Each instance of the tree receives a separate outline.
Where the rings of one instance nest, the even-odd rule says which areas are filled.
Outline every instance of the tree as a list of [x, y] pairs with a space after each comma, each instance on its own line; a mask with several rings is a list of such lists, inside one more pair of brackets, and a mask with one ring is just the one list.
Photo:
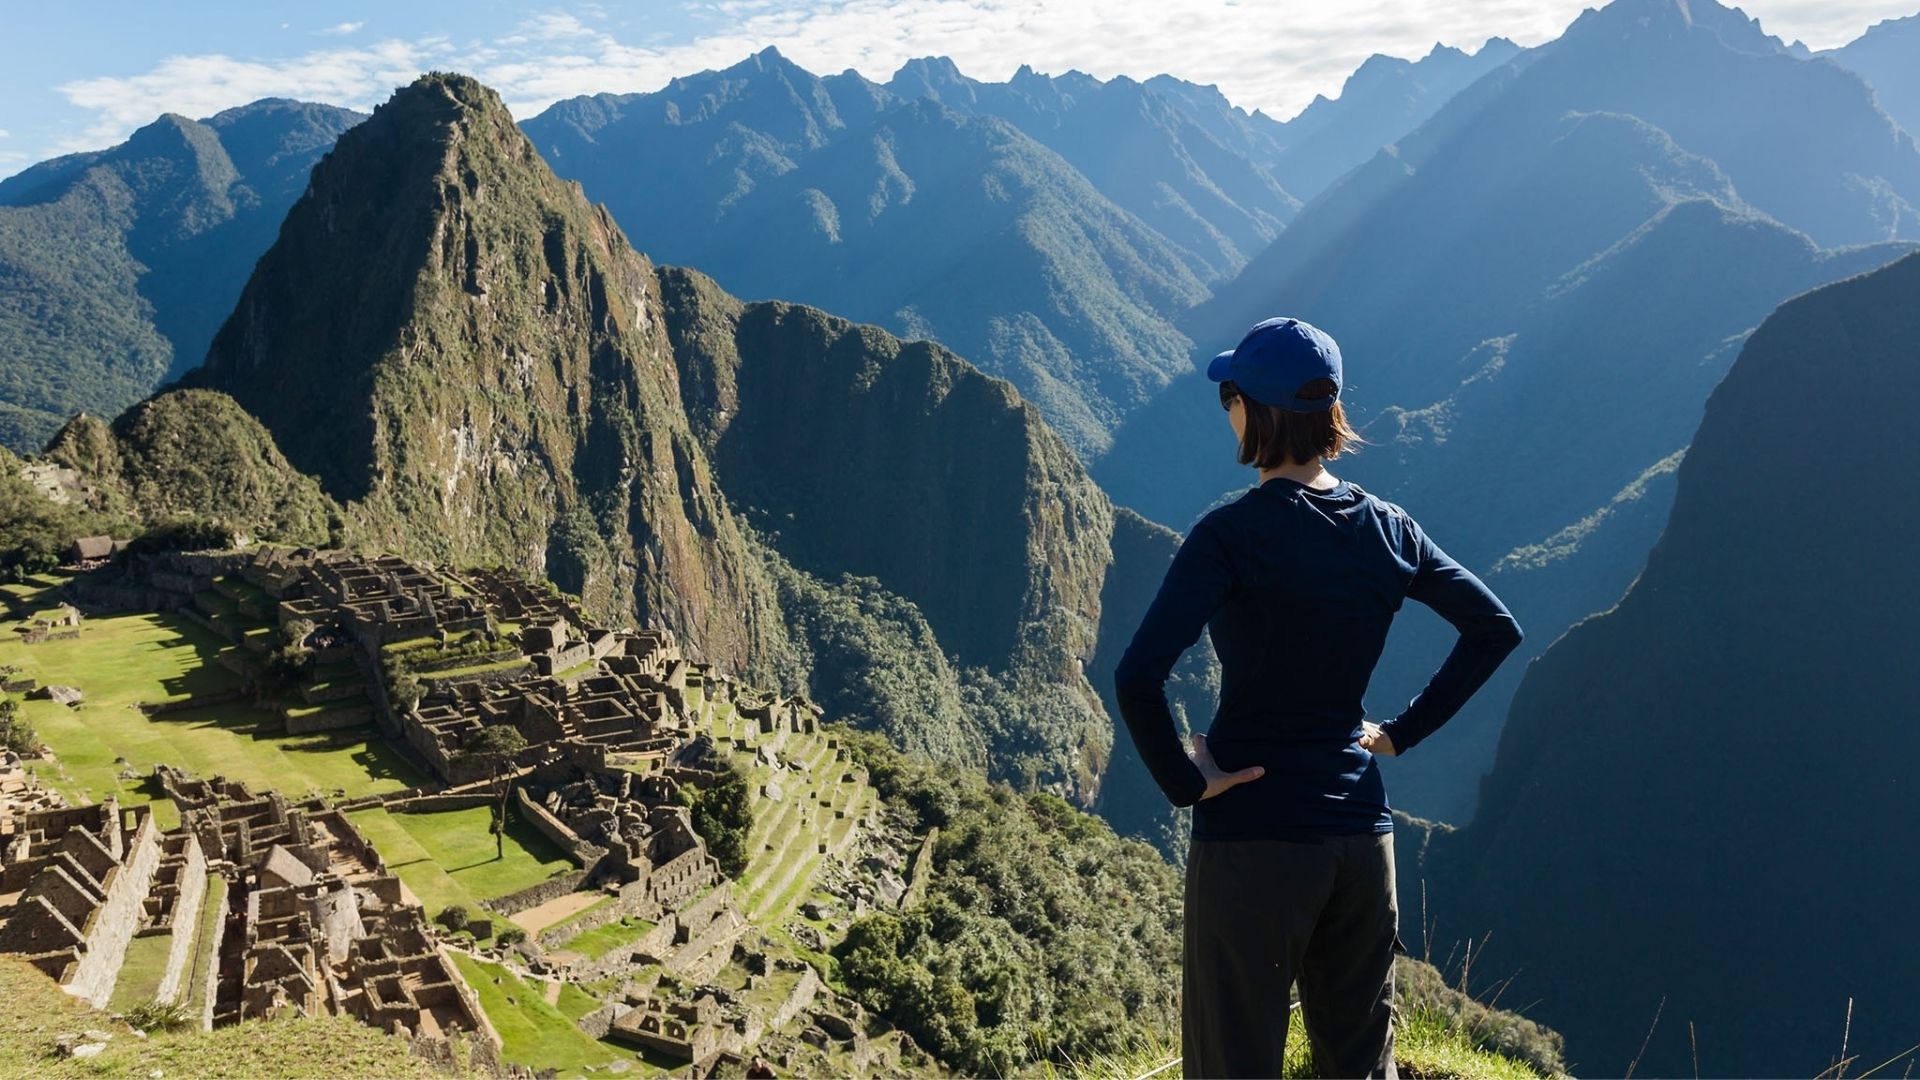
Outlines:
[[486, 727], [472, 737], [455, 757], [455, 761], [470, 761], [482, 764], [492, 776], [497, 786], [499, 800], [494, 809], [490, 829], [496, 840], [496, 859], [504, 858], [504, 836], [508, 795], [511, 786], [504, 782], [507, 770], [515, 756], [528, 745], [522, 732], [510, 725], [501, 724]]
[[24, 756], [32, 755], [39, 750], [39, 742], [36, 731], [20, 714], [18, 703], [11, 698], [0, 698], [0, 749], [9, 750]]
[[683, 784], [678, 791], [678, 800], [690, 807], [694, 829], [706, 843], [708, 849], [728, 876], [738, 878], [745, 872], [749, 854], [748, 837], [753, 824], [753, 789], [748, 777], [731, 763], [723, 763], [720, 774], [714, 782], [697, 788]]

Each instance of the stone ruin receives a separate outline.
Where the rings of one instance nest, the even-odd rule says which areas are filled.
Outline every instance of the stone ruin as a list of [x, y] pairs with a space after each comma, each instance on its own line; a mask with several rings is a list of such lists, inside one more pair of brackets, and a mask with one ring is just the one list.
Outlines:
[[587, 853], [588, 884], [614, 890], [620, 895], [619, 913], [657, 921], [723, 881], [719, 868], [692, 824], [690, 810], [673, 802], [677, 780], [666, 776], [642, 776], [623, 770], [590, 770], [580, 779], [557, 784], [525, 783], [515, 791], [525, 819], [565, 849]]
[[[162, 835], [145, 806], [122, 811], [113, 799], [91, 807], [49, 808], [41, 798], [18, 798], [18, 791], [7, 794], [0, 824], [0, 951], [22, 956], [75, 996], [102, 1007], [110, 996], [129, 943], [149, 918], [148, 897], [163, 856]], [[166, 904], [162, 913], [169, 917], [178, 904]]]
[[217, 859], [230, 882], [218, 945], [217, 978], [210, 980], [202, 1007], [210, 1027], [287, 1013], [351, 1015], [388, 1033], [434, 1038], [477, 1032], [498, 1046], [475, 997], [428, 931], [424, 913], [344, 814], [317, 801], [296, 805], [274, 791], [257, 794], [236, 781], [194, 779], [163, 767], [155, 771], [160, 784], [181, 809], [183, 825]]
[[490, 629], [490, 620], [484, 603], [475, 595], [455, 590], [447, 578], [398, 557], [365, 558], [344, 552], [270, 549], [242, 568], [242, 574], [276, 600], [279, 625], [298, 619], [337, 624], [364, 647], [372, 651], [389, 642]]

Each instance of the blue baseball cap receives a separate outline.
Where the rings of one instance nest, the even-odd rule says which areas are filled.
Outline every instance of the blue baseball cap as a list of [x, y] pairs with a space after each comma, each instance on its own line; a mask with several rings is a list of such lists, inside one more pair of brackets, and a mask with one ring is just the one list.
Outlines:
[[[1325, 332], [1298, 318], [1278, 317], [1261, 322], [1250, 329], [1235, 349], [1220, 353], [1208, 364], [1207, 377], [1216, 383], [1230, 380], [1253, 401], [1299, 412], [1330, 411], [1342, 387], [1342, 359], [1337, 343]], [[1336, 387], [1333, 395], [1321, 398], [1301, 398], [1297, 392], [1316, 379], [1329, 379]]]

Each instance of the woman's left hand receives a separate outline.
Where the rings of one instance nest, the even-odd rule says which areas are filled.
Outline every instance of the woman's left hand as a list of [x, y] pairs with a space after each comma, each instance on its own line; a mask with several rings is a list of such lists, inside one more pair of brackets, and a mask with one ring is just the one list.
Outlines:
[[1206, 787], [1200, 801], [1214, 797], [1237, 785], [1258, 779], [1264, 775], [1264, 767], [1252, 766], [1229, 773], [1220, 768], [1213, 759], [1204, 734], [1194, 733], [1193, 738], [1193, 748], [1190, 758], [1206, 779]]
[[1373, 753], [1386, 756], [1397, 756], [1397, 751], [1391, 739], [1378, 724], [1363, 720], [1363, 734], [1358, 743], [1360, 747]]

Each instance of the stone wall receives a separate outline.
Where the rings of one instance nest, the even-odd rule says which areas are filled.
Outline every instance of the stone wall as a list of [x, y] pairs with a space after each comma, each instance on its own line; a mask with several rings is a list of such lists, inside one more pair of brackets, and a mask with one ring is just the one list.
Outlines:
[[579, 891], [588, 876], [588, 870], [576, 869], [559, 875], [541, 883], [508, 895], [485, 902], [485, 906], [496, 913], [509, 916], [570, 893]]
[[766, 1031], [777, 1031], [813, 1003], [821, 987], [817, 972], [810, 964], [804, 964], [799, 979], [782, 1003], [767, 1020]]
[[166, 968], [155, 996], [158, 1001], [170, 1003], [179, 999], [183, 985], [190, 977], [202, 906], [207, 890], [207, 874], [205, 857], [200, 844], [191, 837], [186, 845], [186, 860], [179, 872], [178, 891], [170, 913], [172, 936]]
[[580, 867], [590, 869], [607, 854], [606, 849], [587, 841], [536, 801], [529, 797], [523, 787], [515, 787], [514, 796], [523, 819], [561, 848]]
[[465, 809], [493, 804], [499, 800], [492, 792], [475, 792], [454, 792], [419, 795], [403, 799], [386, 802], [386, 809], [394, 813], [427, 813]]
[[112, 994], [128, 945], [140, 925], [151, 881], [161, 859], [159, 832], [152, 815], [143, 811], [122, 860], [104, 883], [105, 898], [86, 925], [86, 948], [70, 970], [63, 989], [98, 1008], [105, 1008]]

